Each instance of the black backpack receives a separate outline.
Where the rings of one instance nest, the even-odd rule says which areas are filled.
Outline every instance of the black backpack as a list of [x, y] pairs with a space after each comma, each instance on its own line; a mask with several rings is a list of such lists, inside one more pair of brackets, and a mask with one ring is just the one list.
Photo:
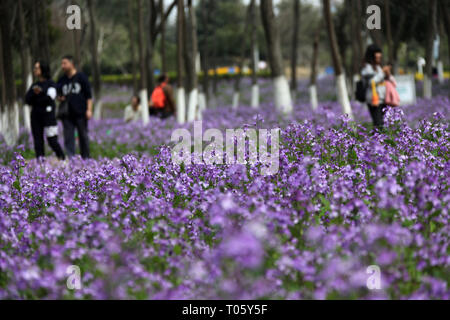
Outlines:
[[368, 85], [367, 87], [367, 82], [362, 79], [356, 83], [356, 89], [355, 96], [358, 102], [365, 103], [366, 101], [366, 96]]

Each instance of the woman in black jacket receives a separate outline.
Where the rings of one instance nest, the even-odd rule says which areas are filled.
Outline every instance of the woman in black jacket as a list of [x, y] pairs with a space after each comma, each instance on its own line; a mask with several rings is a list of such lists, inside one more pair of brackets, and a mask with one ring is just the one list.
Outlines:
[[45, 156], [44, 139], [44, 133], [50, 146], [60, 160], [65, 160], [65, 155], [58, 141], [58, 128], [56, 119], [55, 102], [57, 94], [56, 85], [51, 79], [49, 66], [47, 64], [40, 62], [36, 62], [33, 69], [34, 77], [39, 80], [27, 91], [25, 99], [26, 103], [32, 107], [31, 116], [31, 120], [32, 132], [36, 155], [38, 159]]

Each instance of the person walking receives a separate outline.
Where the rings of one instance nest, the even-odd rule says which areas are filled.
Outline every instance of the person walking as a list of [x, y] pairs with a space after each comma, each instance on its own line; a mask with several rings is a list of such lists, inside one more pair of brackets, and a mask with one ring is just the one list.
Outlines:
[[79, 141], [81, 155], [84, 160], [90, 158], [90, 153], [88, 131], [88, 121], [92, 118], [93, 112], [92, 90], [88, 79], [86, 75], [76, 69], [73, 56], [68, 56], [63, 57], [61, 66], [64, 74], [59, 80], [57, 85], [60, 101], [67, 101], [68, 105], [68, 113], [62, 118], [64, 129], [64, 143], [67, 154], [72, 158], [75, 154], [75, 130], [77, 130]]
[[50, 71], [48, 64], [39, 61], [34, 64], [33, 71], [34, 76], [37, 80], [26, 93], [25, 102], [32, 107], [31, 116], [31, 126], [36, 158], [39, 159], [45, 157], [45, 151], [44, 134], [47, 138], [48, 144], [55, 153], [58, 159], [65, 160], [65, 155], [58, 141], [58, 129], [55, 109], [56, 107], [55, 100], [57, 96], [56, 84], [51, 80]]
[[150, 109], [150, 115], [153, 116], [159, 117], [162, 119], [166, 119], [176, 114], [176, 107], [173, 93], [173, 89], [169, 83], [169, 77], [163, 73], [158, 79], [158, 85], [153, 92], [149, 103]]
[[385, 102], [386, 92], [385, 81], [391, 77], [391, 69], [387, 66], [382, 68], [382, 51], [377, 45], [370, 45], [367, 49], [365, 55], [365, 65], [362, 70], [361, 73], [362, 78], [366, 85], [366, 100], [373, 123], [376, 128], [381, 129], [384, 127], [384, 116], [387, 108]]

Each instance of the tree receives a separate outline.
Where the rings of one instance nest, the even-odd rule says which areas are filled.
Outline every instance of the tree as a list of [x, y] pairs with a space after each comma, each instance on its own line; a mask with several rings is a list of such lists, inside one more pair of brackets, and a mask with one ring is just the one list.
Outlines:
[[432, 91], [433, 55], [433, 51], [434, 43], [437, 32], [437, 0], [428, 0], [428, 32], [426, 50], [426, 69], [424, 77], [424, 88], [423, 92], [424, 98], [432, 98]]
[[450, 17], [449, 8], [450, 2], [447, 0], [439, 0], [440, 8], [440, 12], [442, 17], [446, 32], [448, 44], [449, 62], [450, 65]]
[[46, 0], [37, 0], [33, 1], [36, 5], [36, 13], [38, 18], [39, 24], [38, 32], [39, 46], [41, 50], [39, 59], [50, 63], [51, 60], [50, 47], [47, 14], [47, 8], [48, 8]]
[[[164, 14], [160, 15], [161, 11], [158, 7], [155, 0], [149, 0], [148, 5], [149, 10], [148, 23], [148, 40], [146, 46], [146, 59], [147, 77], [148, 75], [147, 84], [147, 88], [148, 92], [152, 92], [154, 88], [154, 70], [153, 65], [154, 49], [156, 46], [156, 42], [161, 31], [168, 17], [176, 5], [176, 0], [173, 1], [165, 12]], [[161, 6], [164, 4], [160, 2], [159, 5]]]
[[139, 95], [141, 100], [141, 105], [143, 121], [144, 125], [148, 124], [150, 120], [149, 117], [148, 103], [147, 78], [147, 74], [146, 55], [145, 50], [144, 23], [144, 8], [142, 0], [137, 0], [138, 14], [138, 41], [140, 68], [140, 91]]
[[293, 10], [294, 14], [293, 29], [292, 49], [291, 62], [291, 71], [292, 75], [291, 84], [291, 92], [295, 92], [297, 88], [297, 69], [298, 47], [298, 38], [300, 23], [300, 0], [294, 0], [293, 3], [294, 7]]
[[189, 60], [188, 65], [190, 69], [188, 73], [189, 77], [189, 84], [188, 113], [187, 118], [188, 122], [194, 121], [198, 110], [198, 92], [197, 59], [198, 53], [197, 30], [197, 23], [195, 9], [193, 5], [193, 0], [188, 0], [189, 32], [190, 51], [187, 56]]
[[388, 54], [389, 60], [392, 64], [394, 60], [393, 43], [392, 31], [391, 20], [390, 7], [391, 1], [389, 0], [384, 0], [384, 9], [386, 25], [386, 37], [388, 48]]
[[238, 73], [235, 78], [234, 87], [233, 101], [232, 106], [235, 110], [239, 106], [240, 96], [240, 86], [243, 72], [244, 62], [246, 50], [247, 38], [246, 36], [248, 33], [251, 6], [251, 2], [247, 11], [247, 15], [245, 19], [243, 28], [242, 29], [242, 33], [240, 37], [241, 41], [240, 53], [238, 63]]
[[268, 55], [271, 72], [274, 84], [274, 88], [275, 104], [276, 108], [286, 114], [291, 113], [293, 110], [291, 95], [287, 79], [284, 73], [282, 53], [281, 51], [280, 38], [277, 25], [275, 19], [275, 15], [273, 9], [273, 0], [261, 0], [261, 4], [260, 6], [263, 25], [265, 33]]
[[[81, 31], [77, 29], [74, 29], [69, 32], [72, 34], [72, 46], [75, 65], [81, 67], [82, 65], [82, 56], [81, 52], [82, 44], [82, 39]], [[67, 0], [65, 4], [66, 7], [71, 4], [75, 5], [79, 5], [78, 1], [72, 1], [72, 3], [71, 3]], [[37, 9], [33, 9], [33, 11], [37, 11]], [[33, 26], [34, 24], [36, 22], [33, 22]], [[40, 28], [35, 28], [38, 29]]]
[[318, 107], [318, 99], [316, 83], [317, 77], [317, 64], [319, 52], [319, 48], [320, 32], [322, 25], [320, 24], [315, 33], [313, 44], [313, 53], [311, 61], [311, 70], [309, 90], [310, 92], [310, 102], [313, 110], [316, 110]]
[[10, 13], [12, 8], [15, 6], [15, 1], [9, 0], [2, 0], [0, 3], [0, 38], [1, 72], [0, 78], [2, 82], [2, 89], [1, 98], [2, 104], [0, 110], [1, 111], [0, 132], [3, 136], [7, 144], [11, 146], [17, 142], [19, 134], [19, 114], [18, 105], [16, 101], [16, 92], [13, 61], [11, 36], [12, 34], [11, 26], [13, 18]]
[[251, 105], [254, 109], [259, 107], [259, 89], [257, 73], [258, 71], [258, 54], [257, 31], [257, 15], [256, 0], [251, 0], [250, 7], [250, 20], [251, 36], [250, 34], [251, 40], [251, 60], [252, 82], [252, 92]]
[[352, 6], [355, 11], [354, 13], [356, 22], [354, 32], [356, 40], [357, 48], [359, 55], [358, 62], [359, 60], [360, 63], [364, 53], [364, 45], [361, 27], [362, 26], [361, 19], [362, 14], [361, 1], [359, 0], [352, 0]]
[[360, 61], [362, 57], [362, 42], [360, 46], [358, 37], [361, 37], [361, 33], [359, 21], [359, 15], [357, 10], [356, 1], [360, 0], [349, 0], [346, 4], [350, 6], [350, 20], [351, 32], [352, 38], [357, 40], [351, 41], [352, 59], [352, 76], [359, 74], [360, 65]]
[[93, 87], [95, 103], [94, 114], [94, 118], [97, 120], [101, 119], [102, 113], [101, 88], [101, 79], [99, 59], [96, 20], [95, 10], [94, 7], [93, 0], [87, 0], [88, 9], [89, 13], [90, 25], [90, 41], [91, 53], [93, 76]]
[[[18, 9], [19, 23], [20, 45], [21, 69], [21, 76], [22, 84], [20, 94], [23, 98], [25, 95], [27, 90], [32, 84], [32, 65], [30, 49], [27, 39], [26, 35], [25, 10], [23, 4], [23, 0], [18, 0], [17, 3]], [[31, 110], [30, 106], [25, 105], [23, 106], [24, 120], [24, 124], [25, 128], [29, 131], [31, 130], [31, 123], [30, 114]]]
[[128, 3], [128, 29], [130, 41], [130, 52], [132, 69], [133, 87], [133, 92], [136, 93], [138, 92], [137, 66], [135, 48], [135, 33], [134, 29], [135, 17], [135, 9], [134, 11], [135, 0], [129, 0]]
[[186, 103], [185, 98], [184, 79], [184, 75], [183, 71], [184, 61], [183, 61], [185, 45], [184, 36], [185, 32], [184, 17], [184, 0], [177, 0], [177, 64], [177, 119], [179, 123], [185, 123], [186, 119]]
[[[378, 29], [369, 29], [369, 34], [371, 38], [373, 43], [377, 45], [377, 46], [381, 48], [383, 43], [383, 31]], [[364, 0], [364, 8], [368, 8], [372, 3], [367, 0]]]
[[[166, 46], [166, 20], [164, 17], [161, 22], [161, 33], [160, 46], [161, 54], [162, 68], [162, 72], [165, 73], [167, 72], [167, 67]], [[159, 2], [159, 6], [160, 16], [163, 17], [165, 13], [164, 8], [164, 0], [160, 0]]]
[[333, 20], [331, 14], [330, 0], [323, 0], [323, 8], [324, 18], [326, 23], [331, 51], [332, 58], [336, 77], [336, 83], [339, 103], [340, 103], [342, 107], [343, 113], [349, 115], [350, 118], [353, 118], [353, 116], [349, 99], [345, 77], [343, 73], [341, 57], [339, 53], [339, 47], [337, 42], [335, 30]]
[[209, 44], [212, 40], [210, 33], [210, 25], [211, 9], [210, 0], [204, 0], [200, 2], [201, 24], [203, 31], [204, 29], [205, 37], [204, 41], [199, 40], [201, 50], [203, 78], [202, 83], [203, 92], [201, 92], [199, 97], [200, 109], [204, 109], [209, 102], [210, 94], [209, 70], [210, 68], [209, 62], [210, 48]]

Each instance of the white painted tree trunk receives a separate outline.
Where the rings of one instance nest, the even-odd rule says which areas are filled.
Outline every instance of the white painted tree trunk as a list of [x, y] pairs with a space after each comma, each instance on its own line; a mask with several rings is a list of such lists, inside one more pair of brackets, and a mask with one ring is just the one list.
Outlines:
[[318, 106], [318, 102], [317, 89], [316, 85], [312, 85], [309, 87], [310, 97], [310, 101], [312, 109], [313, 111], [317, 110]]
[[284, 76], [279, 76], [274, 79], [274, 85], [275, 105], [278, 110], [286, 114], [292, 113], [293, 109], [291, 94], [289, 84], [287, 78]]
[[351, 96], [353, 101], [356, 100], [356, 89], [357, 83], [360, 79], [360, 76], [358, 75], [354, 75], [352, 79], [352, 92]]
[[143, 124], [145, 125], [149, 124], [150, 120], [148, 104], [148, 94], [147, 89], [141, 89], [140, 93], [139, 94], [141, 102], [141, 111]]
[[252, 91], [251, 104], [252, 108], [257, 109], [258, 109], [260, 104], [259, 101], [259, 86], [258, 84], [254, 84], [253, 86], [252, 84]]
[[239, 105], [240, 97], [240, 93], [237, 91], [235, 91], [233, 95], [233, 100], [232, 105], [233, 109], [237, 109]]
[[197, 118], [198, 120], [202, 120], [203, 118], [203, 113], [206, 109], [206, 97], [205, 93], [201, 92], [200, 94], [199, 92], [199, 106], [197, 114]]
[[192, 122], [195, 121], [196, 116], [198, 108], [198, 89], [196, 88], [189, 92], [188, 103], [188, 122]]
[[424, 75], [424, 81], [423, 94], [424, 98], [429, 99], [433, 98], [432, 97], [432, 80], [427, 76], [429, 75]]
[[[23, 109], [24, 123], [25, 129], [29, 132], [31, 132], [31, 107], [25, 104]], [[32, 74], [30, 72], [27, 77], [26, 87], [27, 89], [31, 87], [33, 80]]]
[[12, 110], [7, 106], [5, 106], [5, 111], [1, 115], [1, 133], [3, 136], [7, 145], [9, 146], [13, 146], [17, 143], [19, 136], [20, 125], [19, 120], [19, 106], [16, 101]]
[[102, 111], [103, 103], [101, 99], [101, 98], [97, 100], [96, 101], [94, 108], [94, 119], [97, 120], [101, 120], [102, 116]]
[[444, 83], [444, 68], [443, 63], [442, 61], [438, 61], [437, 63], [437, 67], [439, 83], [442, 84]]
[[186, 105], [185, 88], [181, 87], [177, 89], [177, 103], [176, 101], [177, 109], [177, 120], [179, 124], [184, 124], [186, 121]]
[[341, 104], [343, 113], [346, 114], [353, 120], [353, 115], [349, 98], [347, 88], [345, 75], [343, 74], [342, 74], [338, 76], [337, 77], [336, 81], [337, 89], [338, 100], [340, 104]]

